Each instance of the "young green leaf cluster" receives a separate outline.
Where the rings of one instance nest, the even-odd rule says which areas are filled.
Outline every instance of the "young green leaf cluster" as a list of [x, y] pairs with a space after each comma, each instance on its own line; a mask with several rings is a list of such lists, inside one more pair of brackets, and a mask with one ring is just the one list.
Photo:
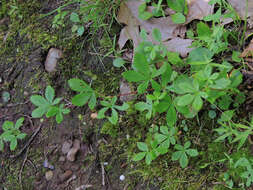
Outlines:
[[10, 144], [10, 150], [12, 150], [12, 151], [16, 149], [18, 142], [18, 140], [24, 139], [26, 136], [26, 134], [25, 133], [21, 133], [20, 128], [23, 124], [24, 118], [22, 117], [16, 121], [15, 126], [13, 122], [9, 121], [5, 121], [2, 126], [3, 131], [4, 131], [0, 136], [0, 151], [3, 151], [4, 149], [4, 142], [9, 142]]
[[[187, 0], [167, 0], [167, 3], [168, 7], [175, 11], [176, 13], [171, 15], [171, 18], [173, 22], [177, 24], [181, 24], [185, 22], [186, 20], [185, 14], [186, 16], [188, 12]], [[147, 20], [153, 17], [158, 17], [165, 16], [165, 13], [162, 7], [162, 0], [159, 0], [158, 3], [152, 2], [152, 7], [154, 7], [150, 13], [147, 9], [147, 3], [151, 3], [151, 0], [145, 0], [145, 2], [141, 4], [138, 8], [138, 14], [139, 18], [143, 20]]]
[[176, 128], [174, 127], [162, 126], [160, 128], [160, 132], [155, 132], [154, 134], [154, 138], [152, 139], [147, 138], [145, 142], [138, 142], [137, 145], [138, 149], [142, 152], [140, 152], [134, 155], [133, 160], [134, 161], [139, 161], [145, 158], [145, 161], [148, 165], [155, 159], [160, 155], [166, 154], [169, 151], [170, 145], [173, 145], [175, 150], [176, 150], [172, 155], [172, 161], [174, 161], [179, 160], [180, 166], [184, 169], [188, 164], [189, 161], [187, 156], [194, 157], [198, 155], [198, 151], [195, 149], [191, 149], [189, 148], [191, 144], [190, 141], [187, 141], [184, 146], [180, 145], [181, 144], [176, 144], [177, 134]]
[[47, 86], [46, 90], [45, 91], [45, 99], [43, 96], [39, 95], [34, 95], [30, 97], [30, 101], [35, 105], [38, 107], [34, 110], [33, 109], [32, 116], [34, 118], [40, 118], [45, 114], [47, 118], [53, 117], [54, 116], [56, 117], [56, 121], [57, 123], [61, 123], [63, 119], [63, 114], [67, 114], [71, 111], [69, 110], [70, 109], [64, 108], [64, 104], [58, 104], [61, 102], [62, 98], [55, 98], [55, 93], [54, 89], [50, 86]]

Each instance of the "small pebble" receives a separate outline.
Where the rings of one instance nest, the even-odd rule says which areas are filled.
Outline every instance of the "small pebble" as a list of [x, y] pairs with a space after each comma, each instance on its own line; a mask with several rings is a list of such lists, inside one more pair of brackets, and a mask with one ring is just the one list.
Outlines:
[[55, 48], [51, 48], [48, 53], [45, 63], [45, 70], [50, 73], [51, 72], [52, 72], [56, 71], [56, 67], [57, 65], [58, 59], [62, 58], [63, 54], [64, 53], [60, 50]]
[[92, 119], [96, 119], [98, 115], [97, 113], [92, 113], [91, 116]]
[[63, 154], [67, 154], [70, 150], [72, 146], [73, 142], [72, 144], [72, 141], [65, 141], [62, 146], [62, 152]]
[[59, 162], [64, 162], [66, 160], [64, 156], [62, 156], [59, 158]]
[[23, 96], [28, 96], [30, 94], [26, 91], [25, 90], [23, 94], [25, 95]]
[[49, 181], [51, 180], [53, 176], [53, 172], [51, 171], [49, 171], [45, 173], [46, 180]]
[[121, 175], [120, 178], [121, 181], [124, 181], [125, 180], [125, 176], [123, 175]]
[[73, 172], [70, 170], [65, 171], [62, 175], [59, 176], [61, 182], [65, 182], [64, 181], [70, 178]]

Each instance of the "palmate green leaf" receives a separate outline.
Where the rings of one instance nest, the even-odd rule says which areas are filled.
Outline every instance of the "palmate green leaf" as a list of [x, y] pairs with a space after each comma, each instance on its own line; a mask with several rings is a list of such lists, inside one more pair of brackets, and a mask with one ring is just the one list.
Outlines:
[[166, 116], [166, 120], [168, 125], [171, 126], [172, 126], [176, 123], [177, 119], [177, 115], [176, 111], [174, 107], [174, 105], [171, 105], [168, 110]]
[[166, 126], [161, 126], [160, 129], [161, 133], [165, 135], [169, 135], [168, 127]]
[[135, 154], [132, 160], [135, 161], [139, 161], [143, 159], [145, 157], [146, 153], [147, 152], [141, 152], [136, 154]]
[[179, 160], [183, 152], [181, 151], [177, 151], [173, 153], [172, 156], [172, 161], [174, 161]]
[[15, 137], [10, 143], [10, 150], [13, 151], [16, 149], [17, 145], [17, 140]]
[[188, 158], [186, 154], [186, 153], [183, 152], [180, 157], [180, 158], [179, 162], [181, 167], [184, 168], [187, 166], [189, 161], [188, 162]]
[[219, 118], [219, 122], [226, 122], [231, 120], [234, 115], [234, 110], [228, 110], [224, 112], [223, 112], [220, 119]]
[[130, 106], [126, 103], [122, 103], [124, 104], [121, 106], [115, 105], [114, 108], [118, 109], [116, 110], [124, 111], [128, 109], [129, 107]]
[[88, 92], [88, 93], [83, 92], [83, 93], [78, 94], [73, 97], [71, 101], [73, 105], [74, 104], [76, 106], [82, 106], [86, 104], [90, 98], [92, 94], [93, 93]]
[[61, 103], [59, 102], [63, 99], [61, 98], [57, 98], [53, 101], [52, 105], [57, 105], [55, 104]]
[[146, 164], [149, 165], [151, 164], [152, 160], [152, 156], [150, 152], [149, 151], [146, 155], [145, 160]]
[[144, 12], [145, 11], [147, 6], [146, 3], [141, 3], [143, 4], [139, 5], [138, 10], [139, 15], [140, 14]]
[[190, 147], [191, 143], [192, 142], [188, 141], [184, 144], [184, 149], [188, 149]]
[[171, 16], [171, 20], [176, 24], [181, 24], [185, 23], [186, 19], [186, 18], [182, 13], [178, 12], [172, 15]]
[[125, 62], [122, 58], [116, 58], [113, 62], [113, 64], [114, 66], [119, 68], [124, 66]]
[[28, 135], [24, 133], [20, 133], [19, 136], [18, 134], [16, 138], [18, 139], [22, 139], [21, 140], [25, 138], [25, 137]]
[[143, 75], [147, 77], [148, 76], [149, 76], [150, 69], [149, 68], [149, 64], [145, 56], [146, 55], [138, 52], [136, 52], [133, 59], [134, 59], [133, 62], [133, 66], [134, 70], [135, 70]]
[[193, 157], [198, 156], [198, 151], [195, 149], [190, 149], [186, 150], [186, 152], [189, 156]]
[[96, 97], [95, 93], [91, 93], [93, 94], [91, 95], [89, 100], [88, 105], [90, 109], [94, 109], [96, 105]]
[[162, 89], [159, 83], [158, 83], [154, 80], [152, 78], [151, 83], [151, 85], [154, 90], [157, 91], [161, 91]]
[[82, 36], [84, 32], [84, 26], [79, 26], [77, 30], [77, 32], [78, 36]]
[[193, 79], [188, 77], [189, 76], [184, 75], [180, 75], [173, 83], [172, 85], [168, 87], [169, 90], [178, 94], [192, 93], [198, 90], [196, 88], [193, 84]]
[[147, 78], [143, 75], [140, 73], [133, 70], [129, 70], [131, 71], [127, 71], [122, 74], [125, 79], [129, 82], [136, 82], [145, 81]]
[[138, 149], [144, 152], [148, 152], [148, 147], [146, 143], [142, 142], [137, 142], [137, 145]]
[[8, 142], [12, 141], [15, 137], [12, 133], [11, 131], [7, 131], [9, 132], [4, 132], [1, 136], [1, 137], [4, 141]]
[[73, 91], [82, 92], [93, 92], [92, 88], [82, 80], [81, 80], [77, 78], [73, 78], [69, 80], [68, 81], [69, 86]]
[[198, 96], [195, 96], [192, 106], [194, 110], [195, 109], [197, 111], [199, 111], [202, 107], [203, 105], [203, 101], [200, 95], [196, 95]]
[[166, 145], [165, 147], [163, 143], [156, 149], [159, 153], [160, 154], [162, 155], [167, 153], [168, 152], [168, 148], [170, 148]]
[[152, 31], [152, 36], [155, 41], [160, 42], [161, 42], [162, 38], [162, 36], [160, 30], [156, 28], [155, 27]]
[[180, 106], [185, 106], [191, 104], [194, 98], [194, 95], [190, 94], [185, 94], [187, 95], [180, 96], [180, 98], [178, 100], [177, 105]]
[[24, 117], [22, 117], [18, 119], [15, 124], [15, 129], [18, 129], [23, 125]]
[[60, 112], [58, 112], [56, 116], [56, 121], [58, 124], [62, 122], [63, 120], [63, 114]]
[[50, 106], [45, 106], [43, 107], [39, 107], [32, 111], [32, 114], [31, 114], [33, 118], [40, 118], [48, 111], [49, 107]]
[[158, 142], [159, 143], [160, 143], [167, 139], [167, 136], [166, 136], [162, 134], [156, 133], [154, 137]]
[[174, 148], [177, 150], [182, 151], [184, 151], [184, 147], [182, 145], [178, 144], [176, 144]]
[[110, 108], [106, 107], [104, 108], [103, 108], [100, 110], [99, 110], [97, 118], [100, 119], [106, 118], [105, 117], [105, 112]]
[[113, 108], [112, 107], [112, 112], [111, 117], [108, 118], [108, 119], [112, 124], [116, 125], [118, 121], [118, 112]]
[[47, 86], [46, 90], [45, 91], [45, 96], [48, 101], [48, 103], [49, 101], [51, 105], [53, 102], [53, 98], [54, 100], [55, 93], [54, 89], [50, 86]]
[[202, 22], [199, 22], [197, 25], [197, 29], [198, 37], [211, 37], [212, 33], [212, 32], [208, 25]]
[[72, 12], [70, 16], [70, 20], [75, 23], [79, 23], [80, 22], [79, 15], [77, 14], [78, 13]]
[[145, 92], [146, 92], [146, 90], [148, 87], [149, 81], [145, 81], [141, 83], [137, 88], [138, 93], [141, 94]]
[[171, 143], [169, 138], [166, 139], [168, 140], [163, 141], [160, 146], [167, 148], [169, 148]]
[[167, 5], [173, 10], [177, 12], [180, 12], [184, 14], [187, 14], [188, 10], [187, 3], [187, 1], [183, 0], [167, 0]]
[[216, 79], [215, 84], [209, 86], [212, 88], [217, 89], [224, 89], [230, 85], [231, 81], [229, 79], [225, 78], [222, 78], [217, 80]]
[[139, 13], [139, 18], [143, 20], [147, 20], [151, 18], [153, 15], [153, 14], [147, 11], [142, 12], [140, 15]]
[[138, 102], [140, 103], [135, 104], [135, 109], [142, 112], [143, 111], [147, 110], [146, 119], [150, 119], [151, 118], [153, 109], [152, 108], [152, 104], [143, 102]]
[[0, 151], [3, 151], [4, 149], [4, 143], [2, 139], [0, 139]]
[[55, 106], [51, 106], [53, 107], [49, 107], [51, 108], [47, 111], [46, 116], [48, 118], [54, 116], [59, 112], [59, 108]]
[[2, 126], [2, 129], [5, 131], [7, 131], [13, 128], [14, 128], [14, 123], [10, 121], [5, 121]]
[[42, 107], [46, 105], [50, 105], [48, 101], [43, 97], [39, 95], [34, 95], [30, 97], [30, 101], [35, 105], [39, 107]]
[[167, 65], [166, 68], [165, 72], [163, 72], [161, 76], [162, 82], [161, 83], [162, 87], [166, 87], [170, 80], [172, 75], [172, 70], [171, 66], [167, 63], [163, 63]]

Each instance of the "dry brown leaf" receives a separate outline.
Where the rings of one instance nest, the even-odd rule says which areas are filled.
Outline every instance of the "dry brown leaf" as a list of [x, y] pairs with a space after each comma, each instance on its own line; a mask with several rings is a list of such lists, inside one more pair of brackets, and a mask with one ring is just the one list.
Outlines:
[[213, 13], [213, 6], [208, 4], [208, 2], [211, 0], [187, 0], [188, 4], [188, 12], [186, 24], [196, 19], [200, 20], [204, 17], [208, 15]]
[[[245, 19], [246, 15], [246, 8], [247, 8], [246, 4], [246, 0], [228, 0], [228, 1], [232, 6], [238, 14], [239, 15], [241, 19]], [[251, 0], [249, 0], [248, 3], [248, 11], [247, 15], [249, 24], [250, 24], [250, 28], [252, 28], [253, 26], [253, 1]]]
[[141, 39], [139, 33], [139, 27], [137, 26], [128, 25], [130, 26], [125, 26], [121, 31], [120, 36], [118, 42], [119, 48], [122, 49], [127, 41], [130, 39], [134, 40], [133, 41], [134, 48], [135, 46], [136, 48], [141, 41]]
[[243, 49], [245, 50], [241, 53], [240, 57], [253, 57], [253, 38], [250, 43], [246, 49]]
[[172, 39], [166, 42], [164, 42], [164, 45], [167, 47], [168, 51], [176, 52], [180, 52], [180, 53], [182, 57], [186, 57], [188, 53], [193, 49], [188, 47], [191, 46], [193, 40], [189, 39], [175, 38]]
[[[181, 39], [185, 37], [186, 29], [185, 25], [195, 19], [201, 19], [209, 14], [213, 12], [213, 7], [208, 4], [209, 0], [188, 0], [189, 9], [189, 13], [187, 16], [187, 21], [184, 25], [182, 24], [177, 24], [173, 23], [170, 16], [163, 17], [159, 18], [152, 18], [148, 20], [143, 20], [139, 19], [138, 14], [138, 7], [145, 1], [141, 0], [131, 0], [122, 3], [117, 17], [118, 17], [119, 22], [126, 24], [127, 26], [122, 29], [118, 43], [121, 50], [129, 39], [133, 40], [134, 50], [141, 41], [140, 34], [140, 29], [144, 29], [147, 31], [149, 39], [152, 39], [151, 36], [153, 29], [156, 28], [160, 30], [161, 34], [162, 40], [167, 47], [168, 47], [169, 51], [175, 51], [181, 54], [184, 58], [191, 49], [192, 48], [188, 48], [191, 44], [192, 40]], [[152, 10], [152, 7], [148, 7], [147, 11], [148, 10]]]

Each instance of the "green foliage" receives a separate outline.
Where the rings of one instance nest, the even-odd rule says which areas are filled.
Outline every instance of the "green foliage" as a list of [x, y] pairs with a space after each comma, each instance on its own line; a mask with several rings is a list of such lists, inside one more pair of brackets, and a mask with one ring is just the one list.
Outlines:
[[57, 123], [61, 123], [63, 119], [63, 114], [67, 114], [71, 111], [70, 110], [66, 108], [65, 109], [63, 104], [58, 105], [61, 102], [62, 98], [55, 98], [55, 93], [54, 89], [50, 86], [47, 86], [46, 90], [45, 91], [45, 98], [42, 96], [38, 95], [34, 95], [30, 97], [30, 101], [37, 107], [34, 111], [33, 109], [32, 116], [34, 118], [40, 118], [45, 114], [47, 118], [49, 118], [55, 116], [56, 116], [56, 119]]
[[238, 124], [236, 123], [231, 122], [231, 119], [233, 115], [233, 110], [231, 110], [223, 113], [219, 121], [220, 121], [221, 127], [214, 130], [221, 136], [215, 140], [216, 142], [223, 141], [226, 139], [228, 139], [230, 143], [234, 143], [237, 142], [239, 143], [237, 148], [238, 150], [244, 145], [247, 140], [249, 136], [253, 134], [253, 122], [249, 123], [249, 125], [250, 126], [239, 123]]
[[83, 81], [77, 78], [73, 78], [68, 81], [68, 83], [70, 88], [74, 91], [78, 92], [79, 94], [76, 95], [72, 98], [71, 103], [77, 106], [82, 106], [86, 104], [88, 101], [88, 105], [90, 109], [94, 109], [94, 108], [96, 105], [96, 97], [95, 93], [91, 87]]
[[82, 36], [84, 32], [84, 26], [83, 26], [78, 14], [74, 12], [72, 12], [70, 16], [70, 20], [75, 24], [72, 26], [72, 33], [73, 33], [77, 32], [78, 36]]
[[184, 168], [188, 165], [189, 160], [188, 162], [188, 156], [193, 157], [198, 156], [198, 151], [195, 149], [191, 149], [189, 148], [191, 144], [190, 141], [187, 141], [184, 145], [184, 146], [177, 144], [173, 147], [178, 151], [175, 151], [172, 155], [172, 160], [174, 161], [179, 160], [180, 165], [183, 169]]
[[53, 29], [54, 28], [58, 28], [63, 27], [65, 26], [64, 21], [65, 17], [67, 16], [69, 12], [67, 11], [61, 11], [61, 9], [57, 9], [57, 13], [54, 17], [52, 24]]
[[18, 142], [18, 140], [21, 140], [25, 138], [26, 136], [26, 134], [25, 133], [21, 133], [20, 128], [23, 124], [24, 118], [22, 117], [16, 121], [15, 126], [13, 122], [9, 121], [5, 121], [2, 126], [3, 131], [4, 131], [0, 136], [0, 151], [3, 151], [4, 149], [4, 142], [9, 142], [10, 144], [10, 150], [12, 151], [16, 149]]
[[[127, 103], [125, 103], [121, 106], [115, 105], [117, 100], [117, 97], [115, 96], [110, 100], [112, 101], [102, 101], [100, 102], [102, 106], [104, 106], [105, 107], [99, 110], [97, 118], [100, 119], [107, 118], [113, 125], [117, 124], [118, 120], [118, 114], [117, 110], [122, 111], [128, 110], [129, 106]], [[108, 111], [112, 112], [111, 113], [111, 116], [107, 116], [106, 113]]]

